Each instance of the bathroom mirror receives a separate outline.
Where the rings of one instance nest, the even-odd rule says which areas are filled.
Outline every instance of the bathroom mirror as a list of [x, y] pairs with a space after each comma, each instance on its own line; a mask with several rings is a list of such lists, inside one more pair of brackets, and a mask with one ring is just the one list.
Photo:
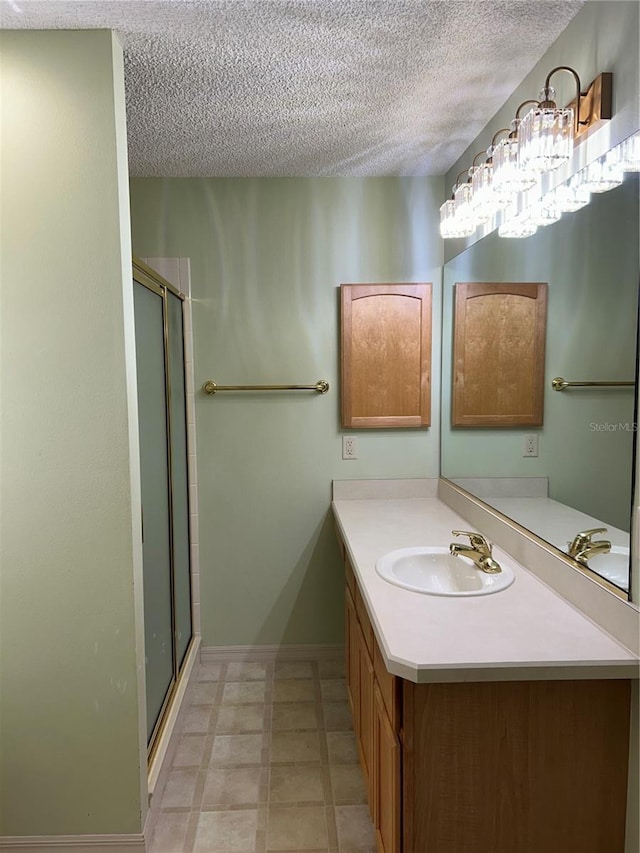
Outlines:
[[[639, 174], [628, 174], [622, 185], [605, 193], [593, 194], [588, 205], [525, 239], [500, 238], [495, 231], [450, 260], [444, 267], [443, 296], [442, 429], [441, 474], [559, 549], [580, 559], [575, 565], [606, 579], [626, 598], [630, 587], [630, 532], [633, 460], [637, 404], [635, 383], [638, 330], [639, 252]], [[497, 282], [548, 282], [548, 293], [543, 427], [535, 428], [463, 428], [451, 426], [453, 315], [456, 283]], [[558, 392], [551, 388], [555, 376], [570, 381], [630, 382], [627, 386], [570, 387]], [[579, 547], [578, 532], [606, 527], [590, 537], [595, 546]], [[538, 456], [524, 455], [533, 448]], [[596, 543], [611, 542], [611, 549]]]

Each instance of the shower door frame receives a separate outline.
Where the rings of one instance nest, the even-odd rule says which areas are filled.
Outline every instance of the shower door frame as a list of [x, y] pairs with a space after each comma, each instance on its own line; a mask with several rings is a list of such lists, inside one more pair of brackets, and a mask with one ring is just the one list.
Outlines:
[[[176, 597], [174, 541], [174, 484], [171, 445], [172, 430], [170, 357], [169, 344], [169, 325], [167, 295], [169, 293], [178, 298], [182, 305], [181, 315], [183, 324], [182, 351], [182, 368], [185, 384], [185, 435], [188, 435], [186, 404], [186, 392], [187, 384], [185, 351], [184, 312], [185, 294], [142, 261], [134, 257], [132, 263], [132, 272], [133, 284], [143, 286], [162, 298], [163, 340], [164, 354], [165, 397], [168, 506], [169, 514], [169, 564], [171, 612], [172, 675], [162, 704], [147, 744], [147, 765], [151, 765], [178, 686], [180, 676], [196, 638], [194, 633], [192, 589], [192, 571], [190, 547], [187, 556], [189, 572], [190, 630], [190, 638], [181, 661], [178, 661], [178, 651], [176, 621]], [[186, 492], [188, 536], [189, 546], [191, 542], [191, 519], [189, 487]], [[188, 443], [184, 461], [185, 468], [188, 472]]]

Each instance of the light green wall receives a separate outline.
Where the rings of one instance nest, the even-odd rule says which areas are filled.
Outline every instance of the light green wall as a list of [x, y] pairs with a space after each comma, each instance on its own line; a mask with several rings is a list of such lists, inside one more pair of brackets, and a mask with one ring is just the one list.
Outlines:
[[0, 729], [1, 741], [0, 834], [11, 836], [141, 832], [144, 747], [139, 738], [140, 716], [133, 589], [139, 564], [139, 529], [132, 525], [130, 430], [124, 347], [130, 347], [130, 256], [122, 51], [110, 32], [4, 32], [1, 36], [2, 60], [1, 260], [2, 286], [2, 523]]
[[[548, 476], [551, 497], [628, 532], [630, 525], [634, 406], [633, 389], [553, 392], [550, 381], [557, 375], [571, 380], [590, 379], [630, 380], [634, 378], [639, 266], [638, 236], [639, 218], [638, 177], [630, 174], [620, 188], [594, 197], [589, 205], [526, 239], [504, 239], [493, 233], [447, 263], [444, 278], [444, 306], [442, 474], [449, 477]], [[543, 428], [497, 429], [450, 428], [454, 282], [539, 281], [548, 283], [544, 420]], [[539, 457], [522, 458], [525, 433], [539, 434]]]
[[[141, 256], [186, 256], [191, 257], [196, 385], [211, 377], [220, 384], [286, 383], [307, 384], [324, 377], [332, 386], [326, 397], [306, 393], [222, 395], [212, 398], [197, 394], [198, 481], [203, 645], [341, 642], [342, 636], [342, 574], [329, 515], [331, 479], [438, 476], [439, 339], [441, 248], [435, 225], [442, 189], [441, 179], [308, 179], [134, 179], [131, 184], [134, 253]], [[341, 460], [338, 287], [342, 282], [430, 281], [434, 282], [433, 426], [427, 430], [358, 431], [359, 460]]]

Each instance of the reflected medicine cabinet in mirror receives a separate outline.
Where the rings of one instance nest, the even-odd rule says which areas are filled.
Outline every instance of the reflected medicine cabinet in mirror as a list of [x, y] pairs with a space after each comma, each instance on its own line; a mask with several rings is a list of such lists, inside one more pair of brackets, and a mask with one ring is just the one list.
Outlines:
[[346, 428], [407, 428], [426, 427], [430, 425], [431, 355], [431, 283], [398, 283], [394, 284], [342, 284], [341, 289], [341, 347], [342, 391], [341, 400], [342, 426]]
[[[605, 528], [592, 536], [594, 543], [610, 543], [593, 548], [586, 562], [573, 561], [574, 567], [599, 580], [626, 598], [630, 589], [630, 544], [634, 442], [637, 419], [636, 365], [639, 265], [639, 175], [627, 175], [622, 185], [608, 192], [593, 195], [590, 204], [523, 240], [508, 240], [491, 233], [445, 263], [443, 284], [442, 475], [560, 550], [567, 559], [578, 534], [589, 529]], [[452, 341], [456, 282], [513, 282], [515, 270], [522, 282], [548, 281], [548, 300], [544, 378], [544, 425], [505, 428], [460, 429], [451, 425], [454, 362]], [[629, 382], [628, 386], [572, 387], [560, 392], [552, 390], [552, 380], [559, 376], [571, 381]], [[525, 438], [532, 431], [538, 436], [538, 457], [525, 456]]]
[[546, 333], [546, 283], [455, 283], [454, 348], [454, 383], [452, 405], [452, 425], [456, 427], [494, 427], [541, 426], [543, 422], [545, 337]]

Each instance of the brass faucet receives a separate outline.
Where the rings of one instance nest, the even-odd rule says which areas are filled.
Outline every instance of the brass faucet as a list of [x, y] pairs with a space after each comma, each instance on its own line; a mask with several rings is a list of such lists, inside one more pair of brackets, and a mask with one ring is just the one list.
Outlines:
[[450, 544], [449, 549], [451, 554], [454, 556], [462, 555], [472, 560], [476, 567], [487, 573], [499, 573], [502, 571], [500, 565], [492, 557], [492, 545], [488, 543], [483, 535], [475, 532], [453, 530], [452, 533], [455, 537], [463, 535], [469, 537], [470, 545], [455, 542]]
[[611, 549], [611, 542], [607, 540], [600, 540], [592, 541], [592, 537], [597, 534], [606, 533], [608, 528], [597, 528], [586, 530], [578, 533], [569, 545], [568, 554], [581, 564], [587, 566], [590, 558], [599, 554], [609, 553]]

